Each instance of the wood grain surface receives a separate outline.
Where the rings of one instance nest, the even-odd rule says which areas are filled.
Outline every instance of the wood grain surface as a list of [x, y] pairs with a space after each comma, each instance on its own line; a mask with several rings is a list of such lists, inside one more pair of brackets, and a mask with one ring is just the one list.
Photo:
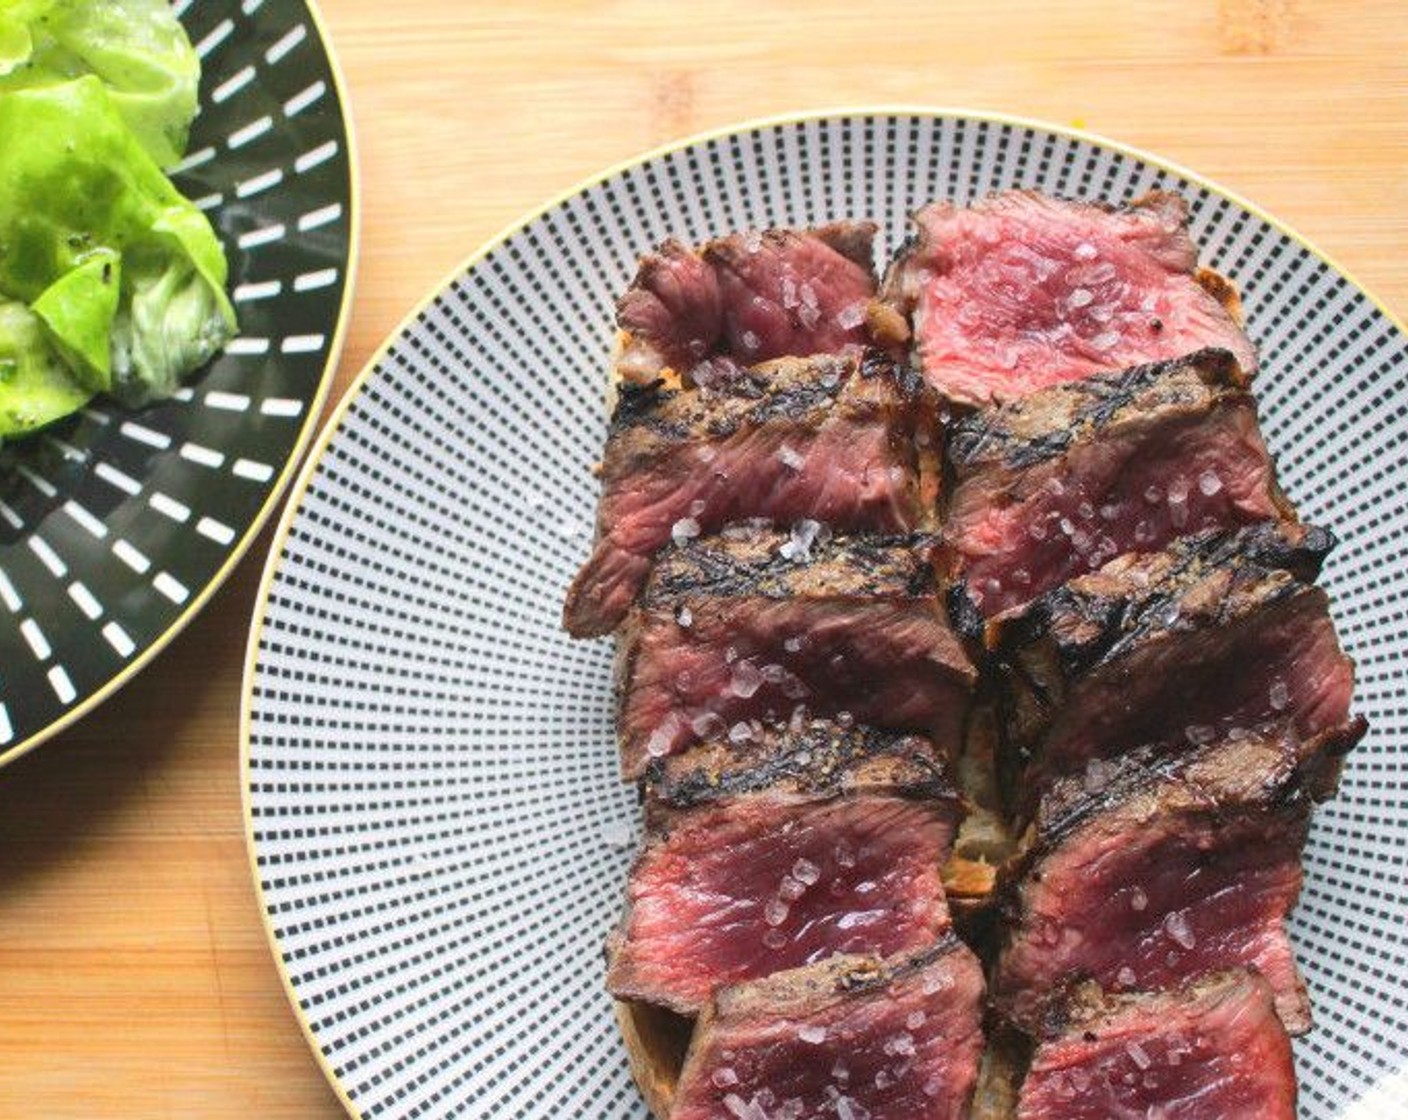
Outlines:
[[[968, 106], [1074, 122], [1188, 165], [1255, 200], [1311, 237], [1396, 310], [1408, 303], [1408, 25], [1401, 0], [1146, 0], [1142, 3], [990, 0], [972, 4], [641, 0], [480, 3], [467, 0], [322, 0], [327, 26], [346, 73], [360, 149], [364, 225], [356, 303], [336, 389], [343, 387], [406, 313], [479, 243], [524, 212], [607, 165], [669, 139], [755, 115], [882, 102]], [[246, 630], [268, 532], [206, 611], [135, 683], [75, 728], [0, 774], [0, 1117], [188, 1117], [331, 1118], [341, 1114], [290, 1013], [266, 946], [246, 867], [237, 764], [238, 699]]]

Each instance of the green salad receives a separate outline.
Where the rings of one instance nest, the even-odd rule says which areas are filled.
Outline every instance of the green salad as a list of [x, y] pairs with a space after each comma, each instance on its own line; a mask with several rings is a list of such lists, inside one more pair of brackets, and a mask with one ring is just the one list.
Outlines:
[[18, 437], [68, 415], [100, 392], [132, 406], [170, 397], [184, 376], [213, 357], [236, 330], [235, 314], [225, 292], [228, 262], [206, 217], [181, 195], [162, 170], [182, 158], [196, 109], [199, 60], [166, 0], [0, 0], [0, 441]]

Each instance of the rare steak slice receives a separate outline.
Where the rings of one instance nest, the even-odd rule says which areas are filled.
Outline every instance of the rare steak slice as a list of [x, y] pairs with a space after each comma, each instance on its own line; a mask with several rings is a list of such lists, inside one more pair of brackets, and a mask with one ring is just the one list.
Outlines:
[[1310, 1010], [1284, 925], [1302, 884], [1300, 859], [1313, 803], [1332, 794], [1342, 755], [1358, 734], [1348, 726], [1305, 745], [1285, 737], [1247, 734], [1174, 754], [1142, 750], [1112, 762], [1092, 761], [1084, 775], [1059, 780], [1042, 800], [1031, 845], [1001, 887], [1005, 934], [993, 981], [994, 1002], [1008, 1019], [1034, 1034], [1048, 1006], [1076, 983], [1092, 979], [1107, 991], [1172, 988], [1201, 974], [1235, 966], [1256, 968], [1270, 983], [1281, 1018], [1292, 1034], [1310, 1029]]
[[966, 595], [984, 618], [1018, 607], [1068, 579], [1092, 571], [1123, 553], [1155, 551], [1185, 533], [1295, 517], [1275, 482], [1273, 465], [1261, 436], [1246, 376], [1228, 351], [1207, 349], [1186, 357], [1048, 387], [1017, 401], [971, 413], [952, 428], [946, 449], [956, 477], [944, 538], [957, 557]]
[[680, 1078], [671, 1120], [959, 1120], [967, 1116], [983, 1048], [981, 1024], [982, 974], [975, 956], [951, 934], [919, 955], [883, 960], [861, 957], [841, 958], [723, 990], [699, 1021]]
[[1353, 664], [1340, 649], [1323, 591], [1309, 583], [1332, 543], [1328, 532], [1303, 526], [1262, 523], [1231, 532], [1215, 531], [1181, 538], [1159, 553], [1128, 555], [1041, 596], [1020, 615], [997, 620], [996, 641], [1000, 673], [1002, 738], [999, 759], [1009, 786], [1026, 804], [1049, 778], [1083, 769], [1091, 758], [1106, 758], [1141, 745], [1207, 742], [1238, 729], [1283, 725], [1305, 740], [1346, 725], [1353, 684]]
[[1186, 202], [1174, 193], [1156, 192], [1126, 207], [1057, 199], [1026, 191], [994, 194], [966, 208], [945, 202], [933, 203], [917, 213], [918, 239], [886, 279], [886, 299], [913, 317], [914, 343], [925, 378], [944, 396], [961, 404], [982, 405], [1015, 399], [1043, 387], [1114, 369], [1174, 358], [1205, 347], [1227, 348], [1249, 372], [1255, 365], [1255, 352], [1234, 317], [1235, 299], [1226, 280], [1195, 274], [1196, 248], [1188, 233]]
[[835, 720], [926, 733], [943, 754], [957, 752], [976, 672], [946, 620], [932, 561], [932, 540], [922, 537], [832, 536], [815, 522], [802, 522], [790, 533], [742, 526], [665, 551], [651, 574], [641, 601], [628, 618], [618, 655], [622, 768], [628, 780], [640, 777], [650, 759], [672, 755], [691, 743], [724, 735], [736, 743], [746, 742], [766, 722], [784, 720], [800, 706]]
[[943, 760], [919, 737], [799, 720], [794, 727], [769, 728], [742, 749], [726, 742], [706, 744], [652, 766], [648, 788], [649, 827], [646, 842], [630, 876], [627, 912], [609, 940], [608, 989], [619, 998], [648, 1002], [691, 1016], [721, 987], [842, 955], [888, 955], [925, 948], [951, 925], [940, 877], [962, 806]]
[[625, 380], [649, 381], [669, 369], [689, 383], [725, 377], [740, 368], [778, 357], [837, 352], [867, 341], [867, 311], [877, 288], [873, 262], [874, 223], [842, 221], [814, 229], [772, 229], [737, 233], [710, 242], [697, 251], [671, 240], [642, 259], [636, 277], [618, 305], [617, 321], [624, 334], [617, 365]]
[[1165, 1120], [1295, 1120], [1296, 1083], [1290, 1042], [1274, 1011], [1272, 991], [1261, 977], [1239, 969], [1208, 976], [1184, 989], [1156, 994], [1103, 995], [1092, 987], [1080, 992], [1038, 1045], [1020, 1091], [1016, 1120], [1110, 1120], [1122, 1117]]
[[786, 523], [810, 518], [846, 530], [901, 532], [917, 528], [921, 515], [915, 438], [922, 425], [917, 379], [875, 353], [778, 360], [710, 388], [670, 391], [657, 382], [643, 387], [624, 386], [611, 426], [603, 464], [597, 538], [593, 552], [569, 592], [564, 623], [574, 637], [598, 636], [618, 626], [648, 573], [655, 553], [675, 536], [683, 538], [714, 531], [731, 521], [760, 516]]

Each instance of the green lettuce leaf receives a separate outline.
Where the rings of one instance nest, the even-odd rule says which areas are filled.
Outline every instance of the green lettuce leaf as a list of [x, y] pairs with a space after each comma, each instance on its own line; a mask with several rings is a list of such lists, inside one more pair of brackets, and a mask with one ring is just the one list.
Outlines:
[[93, 393], [112, 389], [111, 337], [119, 303], [121, 258], [111, 250], [99, 249], [90, 254], [52, 284], [34, 301], [31, 308], [48, 329], [51, 340], [78, 380]]
[[[100, 79], [89, 76], [65, 83], [0, 94], [0, 294], [32, 305], [81, 382], [95, 389], [108, 389], [128, 404], [140, 404], [170, 394], [182, 376], [212, 356], [235, 331], [235, 316], [225, 292], [227, 266], [222, 248], [204, 215], [178, 192], [127, 127]], [[111, 348], [105, 357], [99, 338], [101, 323], [110, 326]], [[87, 311], [76, 306], [79, 295], [94, 297]], [[111, 303], [112, 281], [117, 280], [118, 304]], [[24, 143], [6, 143], [7, 137], [24, 137]]]
[[24, 304], [12, 301], [0, 301], [0, 440], [24, 435], [72, 413], [84, 405], [93, 394], [72, 378], [65, 363], [51, 345], [41, 320]]
[[57, 84], [91, 74], [105, 82], [114, 105], [148, 153], [163, 168], [176, 163], [185, 152], [190, 126], [198, 107], [199, 60], [167, 0], [0, 0], [0, 92]]

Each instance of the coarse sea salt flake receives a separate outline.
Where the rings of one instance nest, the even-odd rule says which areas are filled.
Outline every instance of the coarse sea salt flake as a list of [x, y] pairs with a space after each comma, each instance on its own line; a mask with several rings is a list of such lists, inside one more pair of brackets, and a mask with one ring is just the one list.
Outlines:
[[793, 471], [799, 471], [805, 466], [806, 457], [788, 444], [783, 444], [777, 452], [777, 458], [789, 469]]
[[803, 884], [808, 886], [816, 884], [820, 878], [821, 871], [818, 865], [804, 858], [799, 858], [794, 864], [790, 875]]
[[804, 1024], [797, 1030], [797, 1035], [800, 1040], [809, 1044], [815, 1045], [823, 1043], [827, 1037], [827, 1031], [825, 1027], [817, 1024]]
[[672, 744], [675, 731], [673, 721], [671, 720], [653, 730], [647, 741], [646, 746], [647, 753], [652, 757], [661, 757], [669, 753]]
[[702, 739], [710, 738], [723, 730], [724, 726], [724, 721], [716, 712], [706, 711], [698, 714], [691, 720], [691, 729], [696, 736]]
[[736, 696], [743, 699], [751, 698], [757, 692], [764, 682], [764, 675], [753, 662], [747, 659], [742, 659], [735, 663], [730, 681], [730, 691]]
[[866, 304], [862, 301], [856, 301], [842, 308], [836, 315], [837, 323], [843, 330], [852, 330], [864, 323], [866, 316]]
[[672, 539], [677, 546], [683, 546], [700, 535], [701, 527], [698, 521], [691, 517], [678, 519], [673, 525], [671, 531]]
[[1188, 922], [1186, 911], [1176, 911], [1169, 914], [1164, 920], [1164, 929], [1168, 934], [1178, 945], [1187, 950], [1193, 949], [1196, 944], [1196, 938]]

